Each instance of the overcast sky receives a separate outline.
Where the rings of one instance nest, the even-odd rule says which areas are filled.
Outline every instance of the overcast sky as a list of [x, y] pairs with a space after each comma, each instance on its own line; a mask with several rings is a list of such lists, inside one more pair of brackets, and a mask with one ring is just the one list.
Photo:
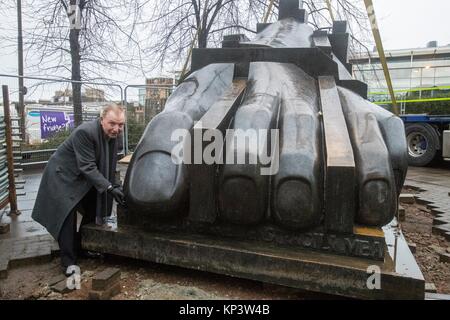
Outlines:
[[[440, 46], [446, 45], [450, 44], [450, 21], [447, 14], [450, 13], [450, 0], [373, 0], [385, 49], [399, 49], [424, 47], [428, 41], [436, 40]], [[16, 54], [11, 49], [7, 50], [0, 46], [0, 73], [4, 73], [17, 74], [17, 61]], [[140, 76], [125, 75], [125, 79], [128, 83], [143, 84], [145, 80]], [[11, 20], [11, 25], [15, 23], [15, 16], [10, 17], [2, 17], [2, 19]], [[124, 80], [124, 78], [121, 74], [119, 79]], [[0, 30], [0, 32], [5, 32], [5, 30]], [[331, 1], [335, 4], [335, 0]]]
[[378, 17], [380, 30], [382, 37], [385, 50], [392, 49], [399, 49], [420, 47], [424, 47], [428, 41], [436, 40], [440, 46], [442, 46], [450, 44], [450, 22], [448, 15], [450, 12], [450, 1], [446, 0], [373, 0], [376, 13]]

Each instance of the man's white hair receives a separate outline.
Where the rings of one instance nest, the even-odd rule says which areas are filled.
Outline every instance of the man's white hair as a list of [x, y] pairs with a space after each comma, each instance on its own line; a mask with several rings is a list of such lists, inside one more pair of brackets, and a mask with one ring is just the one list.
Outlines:
[[109, 103], [102, 108], [100, 116], [103, 118], [107, 115], [108, 112], [113, 111], [117, 113], [120, 112], [125, 112], [124, 107], [115, 103]]

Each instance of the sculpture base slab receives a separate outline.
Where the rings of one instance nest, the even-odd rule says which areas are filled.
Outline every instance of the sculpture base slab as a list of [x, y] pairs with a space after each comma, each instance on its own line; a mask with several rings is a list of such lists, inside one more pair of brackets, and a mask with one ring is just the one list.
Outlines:
[[[87, 250], [187, 268], [238, 277], [317, 292], [354, 298], [371, 299], [424, 299], [425, 282], [422, 274], [401, 233], [393, 224], [384, 228], [387, 247], [384, 262], [336, 255], [289, 247], [283, 247], [261, 242], [230, 239], [214, 239], [199, 235], [182, 235], [167, 233], [148, 232], [135, 227], [126, 226], [117, 228], [100, 227], [93, 225], [84, 226], [82, 230], [82, 247]], [[378, 283], [372, 270], [380, 270], [379, 288], [369, 289], [368, 283], [376, 287]]]

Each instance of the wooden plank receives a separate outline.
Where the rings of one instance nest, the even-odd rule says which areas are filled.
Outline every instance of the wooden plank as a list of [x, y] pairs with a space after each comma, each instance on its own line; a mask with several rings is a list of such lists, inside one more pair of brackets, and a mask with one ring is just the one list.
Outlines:
[[126, 165], [130, 164], [131, 160], [132, 154], [130, 154], [126, 156], [117, 162], [121, 163], [119, 164], [126, 164]]
[[355, 195], [355, 164], [352, 146], [334, 78], [329, 76], [325, 77], [319, 77], [319, 88], [320, 92], [323, 117], [325, 150], [326, 154], [325, 179], [325, 225], [328, 230], [334, 232], [352, 233], [353, 229], [356, 204]]
[[359, 226], [355, 225], [354, 228], [354, 232], [352, 232], [356, 235], [361, 235], [373, 237], [384, 238], [384, 233], [382, 229], [378, 227], [371, 227]]

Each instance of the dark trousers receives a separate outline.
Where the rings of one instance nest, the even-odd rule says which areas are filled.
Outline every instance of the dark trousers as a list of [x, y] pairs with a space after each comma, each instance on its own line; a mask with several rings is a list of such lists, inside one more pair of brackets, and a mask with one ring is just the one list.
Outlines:
[[[69, 214], [64, 222], [59, 235], [58, 242], [60, 249], [61, 259], [61, 263], [64, 268], [66, 268], [71, 265], [76, 265], [78, 255], [81, 250], [81, 226], [91, 223], [95, 221], [96, 195], [95, 188], [89, 192]], [[80, 228], [80, 232], [77, 232], [77, 211], [81, 213], [83, 217]]]

